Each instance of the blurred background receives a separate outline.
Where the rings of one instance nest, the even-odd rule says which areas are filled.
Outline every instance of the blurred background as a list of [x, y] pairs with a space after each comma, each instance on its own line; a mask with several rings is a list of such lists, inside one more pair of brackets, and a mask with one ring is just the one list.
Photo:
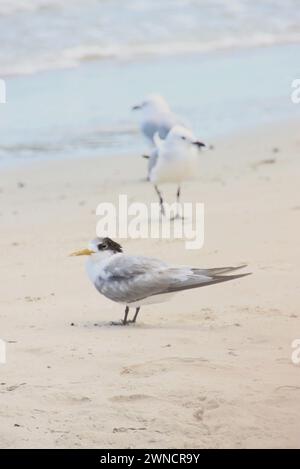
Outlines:
[[217, 138], [244, 128], [299, 115], [299, 106], [293, 105], [290, 98], [292, 81], [299, 76], [300, 0], [262, 0], [258, 2], [246, 0], [0, 0], [0, 78], [5, 79], [7, 86], [7, 103], [0, 106], [0, 163], [15, 162], [21, 159], [126, 154], [143, 151], [145, 144], [137, 131], [131, 107], [152, 91], [165, 95], [175, 112], [184, 116], [201, 139], [212, 142]]

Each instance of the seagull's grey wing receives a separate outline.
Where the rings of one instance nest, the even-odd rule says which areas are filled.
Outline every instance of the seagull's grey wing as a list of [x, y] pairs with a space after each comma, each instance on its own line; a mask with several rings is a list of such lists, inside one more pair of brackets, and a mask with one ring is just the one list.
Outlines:
[[174, 124], [170, 123], [169, 126], [166, 122], [166, 124], [160, 125], [158, 128], [158, 132], [159, 136], [161, 139], [165, 139], [170, 131]]
[[152, 116], [148, 119], [141, 123], [141, 130], [148, 139], [154, 144], [154, 136], [156, 132], [161, 139], [165, 139], [171, 129], [176, 125], [181, 125], [186, 126], [186, 124], [180, 117], [175, 114], [171, 112], [162, 112]]
[[167, 136], [170, 130], [176, 125], [184, 125], [184, 124], [180, 118], [176, 115], [175, 114], [170, 112], [171, 113], [166, 113], [161, 115], [160, 117], [160, 121], [157, 129], [159, 136], [161, 139], [165, 139]]
[[153, 139], [154, 135], [158, 130], [158, 127], [156, 122], [152, 121], [145, 121], [141, 126], [141, 130], [145, 137], [152, 143], [153, 143]]
[[142, 124], [141, 129], [144, 135], [153, 143], [154, 143], [154, 137], [155, 133], [159, 134], [160, 138], [165, 139], [165, 138], [172, 127], [172, 125], [167, 123], [162, 123], [158, 121], [154, 120], [148, 120], [150, 121], [146, 121]]
[[160, 138], [165, 139], [167, 135], [172, 128], [177, 125], [180, 125], [186, 128], [190, 128], [190, 125], [177, 115], [171, 112], [163, 114], [159, 117], [161, 118], [158, 128], [158, 130]]

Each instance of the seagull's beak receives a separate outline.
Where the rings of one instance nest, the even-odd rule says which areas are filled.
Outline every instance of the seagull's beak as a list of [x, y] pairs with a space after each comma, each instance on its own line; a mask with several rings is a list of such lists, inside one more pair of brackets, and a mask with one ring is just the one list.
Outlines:
[[79, 251], [74, 252], [71, 254], [69, 255], [72, 256], [88, 256], [94, 253], [93, 252], [93, 251], [88, 249], [84, 249]]
[[199, 148], [200, 148], [207, 146], [203, 143], [199, 141], [193, 141], [192, 143], [198, 147]]

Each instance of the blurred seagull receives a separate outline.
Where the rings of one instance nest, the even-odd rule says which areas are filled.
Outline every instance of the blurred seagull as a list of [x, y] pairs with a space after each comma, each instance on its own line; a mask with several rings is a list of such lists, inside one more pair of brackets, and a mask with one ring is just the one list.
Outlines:
[[180, 201], [181, 183], [187, 180], [192, 179], [197, 175], [198, 159], [198, 150], [206, 145], [195, 138], [191, 131], [182, 126], [176, 125], [169, 132], [165, 140], [161, 140], [157, 134], [154, 136], [156, 147], [150, 154], [148, 166], [148, 178], [153, 184], [158, 195], [162, 214], [165, 214], [163, 197], [158, 187], [159, 184], [166, 183], [175, 183], [178, 185], [177, 192], [177, 205]]
[[[91, 241], [88, 248], [71, 254], [73, 256], [88, 255], [87, 268], [88, 276], [98, 291], [112, 301], [125, 305], [125, 312], [123, 320], [119, 324], [126, 325], [130, 323], [135, 323], [141, 306], [145, 304], [153, 304], [165, 301], [175, 293], [183, 290], [197, 288], [243, 277], [249, 275], [248, 273], [233, 275], [222, 275], [246, 266], [203, 269], [188, 267], [179, 267], [170, 265], [158, 259], [124, 254], [120, 244], [106, 237], [107, 238], [97, 238]], [[135, 308], [135, 313], [132, 319], [128, 320], [129, 308]]]
[[151, 94], [145, 98], [143, 102], [137, 105], [133, 106], [132, 110], [140, 110], [141, 117], [140, 126], [141, 131], [151, 144], [154, 145], [154, 136], [157, 132], [161, 139], [165, 139], [168, 133], [172, 127], [178, 124], [183, 125], [181, 119], [172, 112], [166, 100], [161, 96], [157, 94]]

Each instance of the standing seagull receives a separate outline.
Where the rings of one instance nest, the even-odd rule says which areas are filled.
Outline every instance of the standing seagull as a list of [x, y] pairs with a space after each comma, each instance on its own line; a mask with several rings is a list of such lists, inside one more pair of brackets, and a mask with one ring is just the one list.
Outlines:
[[[179, 267], [170, 265], [158, 259], [124, 254], [121, 246], [109, 238], [97, 238], [89, 243], [89, 248], [73, 253], [74, 256], [88, 255], [87, 268], [88, 276], [98, 291], [105, 296], [115, 302], [125, 305], [125, 314], [121, 324], [135, 323], [140, 309], [141, 305], [159, 303], [167, 300], [173, 294], [182, 290], [191, 289], [235, 279], [248, 275], [249, 273], [225, 276], [224, 274], [246, 266], [244, 265], [237, 267], [227, 267], [208, 269], [203, 269], [188, 267]], [[128, 320], [129, 307], [135, 308], [133, 319]]]
[[133, 107], [132, 110], [139, 110], [141, 115], [140, 126], [141, 131], [153, 146], [154, 144], [154, 136], [157, 132], [161, 139], [165, 138], [172, 127], [178, 124], [182, 125], [182, 120], [172, 112], [168, 104], [164, 98], [157, 94], [151, 94], [145, 98], [143, 102]]
[[148, 170], [148, 178], [153, 184], [158, 195], [162, 214], [165, 214], [163, 198], [158, 185], [164, 183], [175, 183], [178, 185], [177, 192], [177, 205], [180, 201], [181, 182], [192, 179], [197, 175], [198, 159], [198, 150], [206, 145], [197, 140], [191, 131], [182, 126], [177, 125], [170, 130], [165, 140], [160, 140], [157, 134], [154, 136], [157, 148], [152, 151], [149, 159]]

